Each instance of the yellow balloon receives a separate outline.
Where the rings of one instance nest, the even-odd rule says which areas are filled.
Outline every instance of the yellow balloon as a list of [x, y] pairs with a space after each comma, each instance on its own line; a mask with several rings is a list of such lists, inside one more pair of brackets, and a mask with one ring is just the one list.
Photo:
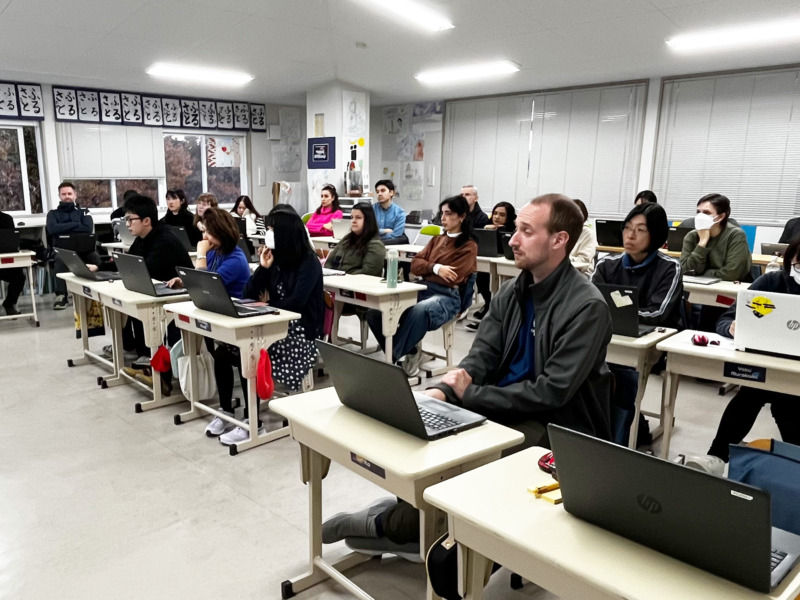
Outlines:
[[365, 145], [365, 141], [363, 137], [361, 138], [359, 138], [357, 142], [359, 146], [363, 147]]

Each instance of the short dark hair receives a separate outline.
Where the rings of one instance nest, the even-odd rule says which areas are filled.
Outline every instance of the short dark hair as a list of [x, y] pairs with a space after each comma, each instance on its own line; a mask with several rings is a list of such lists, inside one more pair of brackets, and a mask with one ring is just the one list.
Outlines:
[[703, 203], [708, 202], [712, 204], [718, 214], [725, 214], [723, 219], [720, 223], [722, 229], [726, 226], [731, 213], [731, 209], [730, 200], [724, 195], [716, 193], [712, 193], [704, 196], [697, 202], [697, 206]]
[[655, 193], [650, 190], [644, 190], [639, 192], [636, 196], [634, 200], [635, 205], [641, 198], [646, 202], [653, 203], [657, 203], [657, 197]]
[[351, 212], [352, 219], [352, 211], [357, 210], [363, 214], [364, 218], [364, 223], [362, 233], [357, 236], [350, 231], [345, 237], [361, 257], [365, 256], [369, 244], [374, 238], [378, 237], [379, 233], [376, 216], [372, 205], [367, 202], [359, 202], [352, 207]]
[[650, 237], [650, 244], [647, 250], [648, 254], [658, 250], [666, 243], [669, 233], [669, 225], [666, 212], [663, 207], [655, 203], [645, 202], [634, 207], [624, 219], [623, 226], [629, 222], [634, 217], [640, 214], [644, 216], [646, 220], [646, 224]]
[[573, 199], [573, 202], [575, 202], [583, 214], [584, 222], [588, 219], [588, 211], [585, 205], [582, 200], [578, 199]]
[[377, 188], [382, 185], [386, 187], [391, 191], [395, 191], [395, 186], [393, 182], [389, 179], [383, 179], [378, 181], [375, 185], [374, 189], [377, 191]]
[[472, 215], [469, 208], [469, 205], [465, 197], [461, 195], [455, 195], [444, 199], [439, 204], [439, 212], [441, 215], [443, 206], [447, 205], [450, 210], [461, 216], [466, 216], [462, 222], [460, 235], [456, 239], [454, 247], [459, 248], [474, 238], [473, 231]]
[[129, 189], [124, 192], [122, 199], [123, 199], [123, 203], [129, 199], [139, 194], [140, 193], [133, 189]]
[[[331, 184], [327, 184], [323, 186], [321, 191], [329, 191], [332, 196], [333, 200], [331, 206], [331, 212], [335, 212], [340, 209], [340, 206], [338, 197], [338, 193], [335, 186]], [[315, 213], [319, 215], [322, 209], [322, 204], [316, 209]]]
[[566, 245], [566, 254], [569, 255], [577, 242], [583, 228], [583, 215], [578, 206], [573, 200], [561, 194], [552, 193], [533, 198], [529, 203], [533, 205], [549, 205], [551, 210], [547, 226], [548, 233], [553, 234], [564, 231], [568, 234], [568, 241]]
[[149, 197], [136, 193], [126, 199], [123, 207], [126, 214], [133, 214], [137, 216], [141, 219], [150, 218], [150, 222], [151, 226], [155, 227], [158, 220], [158, 216], [157, 207], [155, 201]]
[[202, 219], [206, 232], [218, 240], [220, 244], [219, 253], [223, 255], [227, 255], [234, 251], [237, 246], [240, 235], [239, 229], [234, 219], [228, 212], [218, 208], [209, 207], [204, 213]]
[[68, 181], [63, 181], [59, 184], [58, 189], [59, 193], [61, 189], [67, 187], [72, 188], [75, 192], [76, 188], [75, 186], [72, 182]]
[[800, 254], [800, 234], [789, 241], [789, 244], [784, 254], [783, 261], [783, 269], [787, 277], [791, 277], [792, 261], [798, 259], [798, 254]]

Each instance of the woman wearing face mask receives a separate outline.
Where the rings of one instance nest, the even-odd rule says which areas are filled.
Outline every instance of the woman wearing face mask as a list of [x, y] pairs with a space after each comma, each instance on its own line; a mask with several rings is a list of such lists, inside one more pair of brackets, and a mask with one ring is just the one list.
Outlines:
[[326, 267], [344, 271], [348, 274], [364, 274], [378, 276], [382, 274], [385, 257], [385, 247], [379, 238], [377, 221], [373, 208], [369, 203], [361, 202], [354, 206], [351, 213], [351, 231], [336, 246], [327, 257]]
[[333, 227], [331, 221], [335, 219], [340, 219], [344, 216], [339, 205], [338, 194], [334, 185], [328, 184], [322, 188], [321, 195], [321, 204], [311, 216], [306, 225], [308, 230], [312, 236], [333, 236]]
[[[731, 399], [722, 416], [716, 435], [706, 456], [692, 457], [685, 464], [721, 476], [725, 465], [729, 458], [729, 444], [739, 444], [747, 436], [763, 406], [768, 402], [783, 441], [800, 446], [800, 400], [797, 396], [742, 386], [737, 394]], [[748, 289], [785, 294], [800, 294], [800, 237], [796, 237], [790, 243], [785, 254], [783, 269], [761, 275]], [[736, 305], [734, 304], [720, 318], [716, 326], [716, 333], [726, 337], [733, 337], [735, 330]]]
[[194, 225], [194, 221], [195, 215], [190, 212], [188, 206], [188, 201], [182, 189], [169, 189], [166, 193], [167, 212], [160, 222], [170, 226], [183, 227], [187, 234], [191, 243], [195, 245], [202, 239], [202, 235]]

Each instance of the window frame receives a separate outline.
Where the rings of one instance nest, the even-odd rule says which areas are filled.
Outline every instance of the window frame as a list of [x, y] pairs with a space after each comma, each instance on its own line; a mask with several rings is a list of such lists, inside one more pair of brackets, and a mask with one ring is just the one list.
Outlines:
[[[6, 210], [6, 214], [17, 216], [40, 214], [46, 214], [45, 210], [47, 194], [45, 171], [43, 160], [43, 152], [41, 134], [41, 129], [38, 122], [22, 121], [10, 119], [0, 119], [0, 129], [17, 129], [17, 134], [20, 158], [20, 167], [22, 178], [24, 206], [24, 210]], [[27, 156], [24, 138], [24, 127], [33, 127], [37, 153], [37, 160], [39, 171], [40, 186], [42, 198], [42, 213], [32, 213], [32, 201], [30, 193], [29, 176], [27, 166]]]

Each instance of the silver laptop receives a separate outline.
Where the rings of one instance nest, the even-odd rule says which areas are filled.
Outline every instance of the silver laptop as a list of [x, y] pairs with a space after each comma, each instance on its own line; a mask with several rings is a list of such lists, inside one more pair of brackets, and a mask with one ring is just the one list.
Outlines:
[[124, 285], [126, 289], [154, 297], [174, 296], [188, 293], [184, 288], [170, 288], [165, 283], [161, 282], [154, 283], [149, 273], [147, 266], [143, 257], [128, 254], [118, 253], [111, 253], [116, 263]]
[[549, 424], [548, 429], [565, 510], [581, 519], [721, 577], [763, 593], [768, 593], [789, 573], [800, 557], [800, 536], [771, 526], [771, 499], [768, 493], [760, 489], [683, 466], [555, 425]]
[[777, 256], [783, 257], [788, 247], [789, 243], [761, 243], [761, 253], [766, 255]]
[[791, 358], [800, 359], [800, 295], [784, 294], [754, 290], [740, 290], [737, 297], [734, 345], [736, 349]]
[[124, 244], [129, 247], [133, 244], [136, 239], [136, 235], [132, 234], [126, 225], [124, 220], [121, 220], [118, 230], [120, 242]]
[[331, 221], [333, 229], [333, 238], [340, 240], [350, 233], [351, 225], [351, 219], [335, 219]]
[[406, 374], [401, 367], [371, 358], [318, 340], [316, 343], [340, 400], [346, 406], [393, 427], [422, 439], [433, 440], [478, 426], [487, 420], [484, 416], [411, 390]]

